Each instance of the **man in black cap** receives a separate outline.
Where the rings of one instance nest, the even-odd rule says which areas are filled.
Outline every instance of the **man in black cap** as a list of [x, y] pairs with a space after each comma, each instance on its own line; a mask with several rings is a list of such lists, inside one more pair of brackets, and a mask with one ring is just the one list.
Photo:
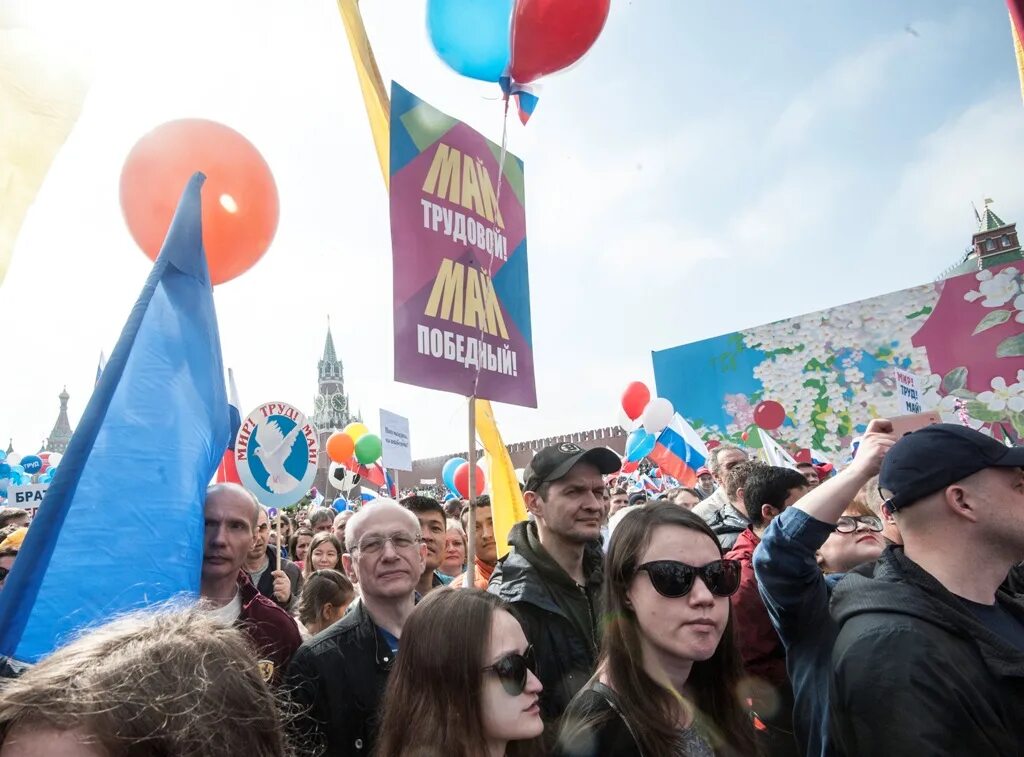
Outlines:
[[605, 517], [605, 486], [602, 476], [617, 472], [622, 465], [618, 455], [606, 448], [584, 449], [570, 442], [544, 448], [536, 454], [524, 472], [525, 504], [535, 520], [514, 525], [507, 540], [513, 549], [497, 566], [488, 589], [506, 601], [520, 621], [536, 655], [538, 675], [544, 687], [539, 701], [549, 737], [572, 697], [587, 682], [594, 671], [599, 644], [602, 549], [599, 541]]
[[959, 425], [935, 424], [903, 437], [885, 454], [878, 484], [904, 538], [904, 547], [890, 546], [873, 566], [850, 575], [835, 588], [831, 610], [840, 630], [833, 649], [830, 689], [831, 727], [838, 753], [849, 755], [1024, 755], [1024, 598], [998, 590], [1010, 569], [1024, 557], [1024, 448], [1009, 448], [980, 433]]

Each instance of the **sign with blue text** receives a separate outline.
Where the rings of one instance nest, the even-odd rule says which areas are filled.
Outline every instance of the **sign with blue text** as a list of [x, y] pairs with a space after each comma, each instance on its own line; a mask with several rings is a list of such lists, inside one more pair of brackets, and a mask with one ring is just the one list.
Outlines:
[[265, 506], [284, 507], [298, 502], [309, 490], [316, 476], [319, 451], [319, 436], [316, 428], [303, 413], [287, 403], [270, 402], [257, 407], [243, 421], [238, 432], [234, 453], [239, 478], [244, 486]]

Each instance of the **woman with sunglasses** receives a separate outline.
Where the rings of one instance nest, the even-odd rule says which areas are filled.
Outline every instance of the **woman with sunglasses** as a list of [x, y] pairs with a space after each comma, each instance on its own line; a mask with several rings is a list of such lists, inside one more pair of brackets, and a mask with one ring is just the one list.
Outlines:
[[659, 757], [757, 754], [750, 715], [741, 708], [736, 693], [741, 676], [740, 658], [733, 644], [729, 597], [739, 587], [739, 563], [722, 559], [722, 550], [712, 530], [699, 516], [670, 502], [648, 504], [620, 522], [611, 540], [605, 564], [604, 601], [608, 619], [596, 675], [575, 697], [563, 717], [556, 754], [566, 757], [609, 755]]
[[392, 757], [410, 757], [414, 755], [444, 755], [448, 757], [498, 757], [542, 754], [539, 737], [543, 730], [539, 707], [540, 682], [533, 671], [532, 653], [520, 626], [500, 599], [481, 590], [444, 588], [433, 591], [417, 605], [403, 628], [401, 651], [387, 684], [376, 754]]

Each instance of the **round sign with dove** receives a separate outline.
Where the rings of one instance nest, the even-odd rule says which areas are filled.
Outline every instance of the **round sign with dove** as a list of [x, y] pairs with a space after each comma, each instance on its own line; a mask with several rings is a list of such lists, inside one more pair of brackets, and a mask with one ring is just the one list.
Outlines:
[[243, 485], [265, 506], [284, 507], [298, 502], [310, 488], [316, 475], [319, 452], [319, 436], [316, 428], [303, 413], [287, 403], [271, 402], [257, 407], [242, 422], [235, 442], [234, 455], [239, 477]]

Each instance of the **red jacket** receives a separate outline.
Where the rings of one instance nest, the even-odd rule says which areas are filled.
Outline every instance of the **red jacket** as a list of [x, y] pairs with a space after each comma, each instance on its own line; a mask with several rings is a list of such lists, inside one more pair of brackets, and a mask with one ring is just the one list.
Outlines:
[[733, 548], [726, 554], [726, 558], [739, 560], [741, 564], [741, 577], [739, 590], [731, 597], [734, 636], [746, 674], [764, 679], [778, 688], [789, 686], [785, 663], [785, 650], [779, 637], [773, 626], [766, 608], [760, 595], [752, 563], [753, 553], [761, 539], [749, 528], [739, 535]]
[[302, 642], [296, 623], [288, 613], [271, 600], [259, 593], [244, 570], [239, 571], [238, 586], [242, 606], [237, 626], [246, 633], [256, 650], [258, 663], [265, 680], [272, 685], [277, 685], [293, 655]]

